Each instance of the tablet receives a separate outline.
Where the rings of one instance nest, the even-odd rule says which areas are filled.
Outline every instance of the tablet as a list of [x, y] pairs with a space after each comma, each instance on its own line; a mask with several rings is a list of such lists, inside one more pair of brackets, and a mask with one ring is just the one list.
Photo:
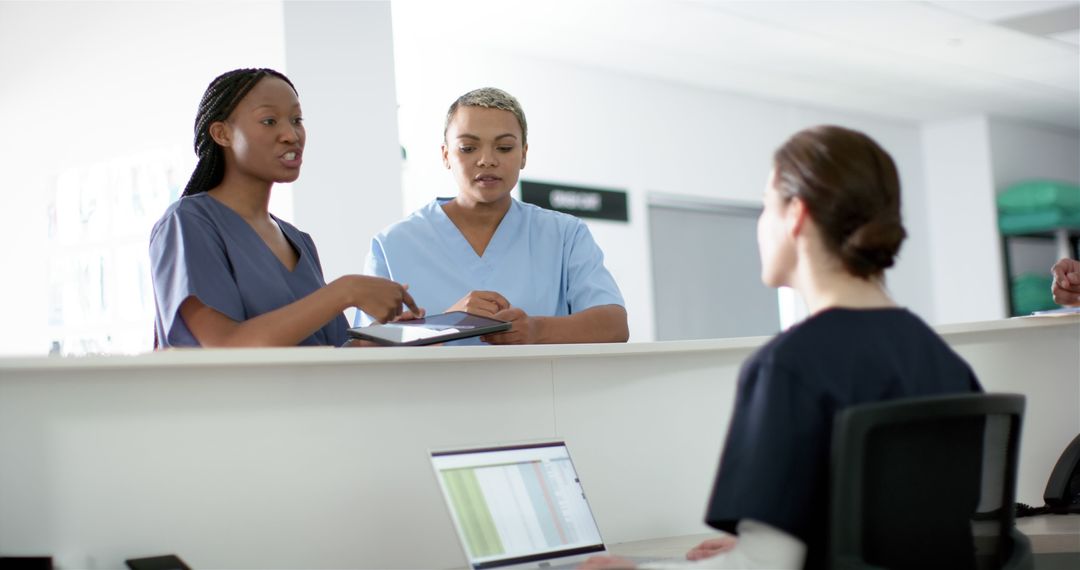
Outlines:
[[511, 323], [483, 317], [465, 312], [455, 311], [411, 320], [386, 323], [348, 329], [349, 335], [354, 338], [369, 340], [386, 346], [416, 346], [432, 344], [506, 331], [512, 327]]

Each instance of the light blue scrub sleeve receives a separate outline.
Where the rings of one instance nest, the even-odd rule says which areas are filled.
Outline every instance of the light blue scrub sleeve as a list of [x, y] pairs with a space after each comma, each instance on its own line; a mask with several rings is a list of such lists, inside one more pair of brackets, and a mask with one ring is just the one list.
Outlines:
[[579, 221], [573, 237], [567, 268], [568, 280], [567, 300], [569, 304], [570, 314], [578, 313], [592, 307], [612, 304], [624, 306], [624, 300], [614, 279], [603, 263], [603, 252], [596, 243], [586, 224]]
[[219, 233], [208, 220], [196, 214], [177, 210], [157, 226], [151, 236], [150, 249], [154, 290], [163, 330], [157, 333], [170, 340], [169, 345], [186, 344], [182, 341], [194, 338], [178, 314], [180, 306], [188, 297], [194, 296], [204, 304], [239, 322], [245, 319], [244, 305], [226, 254], [226, 248]]

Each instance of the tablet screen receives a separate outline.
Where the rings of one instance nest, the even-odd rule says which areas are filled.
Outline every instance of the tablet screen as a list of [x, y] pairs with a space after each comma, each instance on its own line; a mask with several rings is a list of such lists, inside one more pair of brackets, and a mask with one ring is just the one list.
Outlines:
[[479, 316], [464, 312], [450, 312], [412, 320], [373, 325], [349, 330], [350, 335], [384, 344], [397, 345], [423, 345], [454, 340], [509, 330], [511, 323]]

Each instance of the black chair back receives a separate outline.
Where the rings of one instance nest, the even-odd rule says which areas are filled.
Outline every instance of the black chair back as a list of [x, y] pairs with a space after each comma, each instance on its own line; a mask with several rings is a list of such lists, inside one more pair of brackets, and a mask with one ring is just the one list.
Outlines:
[[830, 487], [830, 569], [891, 569], [939, 568], [981, 570], [987, 568], [1026, 568], [1031, 566], [1030, 545], [1014, 526], [1014, 506], [1019, 440], [1025, 401], [1023, 396], [1003, 394], [968, 394], [905, 399], [855, 406], [838, 413], [833, 432]]

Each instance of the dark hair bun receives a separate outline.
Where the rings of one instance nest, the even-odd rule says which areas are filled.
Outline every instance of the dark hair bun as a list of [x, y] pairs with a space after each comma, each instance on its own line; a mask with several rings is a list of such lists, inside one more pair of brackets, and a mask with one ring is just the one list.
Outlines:
[[840, 260], [846, 271], [861, 278], [877, 277], [894, 264], [895, 257], [906, 234], [901, 221], [900, 184], [896, 167], [890, 155], [872, 139], [863, 133], [836, 126], [824, 125], [799, 131], [777, 150], [774, 156], [776, 188], [785, 199], [798, 198], [805, 204], [811, 217], [820, 230], [826, 249]]
[[894, 265], [895, 257], [907, 233], [898, 218], [890, 216], [873, 219], [854, 230], [841, 244], [839, 256], [846, 269], [854, 275], [864, 278], [881, 273], [885, 269]]

